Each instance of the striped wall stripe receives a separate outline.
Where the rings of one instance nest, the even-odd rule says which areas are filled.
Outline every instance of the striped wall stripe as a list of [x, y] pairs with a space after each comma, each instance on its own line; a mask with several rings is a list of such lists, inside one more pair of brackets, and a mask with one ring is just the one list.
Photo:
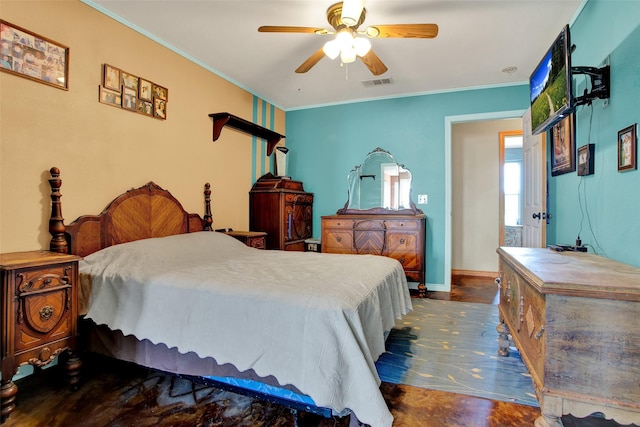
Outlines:
[[[266, 155], [267, 147], [267, 143], [262, 139], [252, 135], [252, 182], [255, 182], [258, 178], [266, 173], [271, 171], [271, 157]], [[252, 122], [274, 131], [275, 123], [275, 106], [258, 97], [253, 94], [252, 111]]]

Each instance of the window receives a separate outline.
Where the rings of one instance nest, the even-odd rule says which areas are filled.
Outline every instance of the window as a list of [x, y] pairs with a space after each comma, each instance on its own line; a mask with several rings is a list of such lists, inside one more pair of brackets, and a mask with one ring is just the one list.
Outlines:
[[505, 208], [504, 217], [505, 225], [508, 226], [521, 225], [521, 206], [522, 194], [521, 187], [522, 167], [522, 162], [515, 161], [513, 162], [506, 162], [504, 165], [504, 210]]

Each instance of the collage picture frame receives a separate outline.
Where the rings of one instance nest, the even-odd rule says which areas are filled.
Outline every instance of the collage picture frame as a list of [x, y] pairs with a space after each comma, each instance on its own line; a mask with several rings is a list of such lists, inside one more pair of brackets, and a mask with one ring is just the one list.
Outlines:
[[65, 90], [69, 90], [69, 48], [63, 44], [0, 19], [0, 70], [7, 73]]
[[167, 120], [168, 89], [147, 79], [128, 72], [109, 64], [103, 64], [102, 79], [99, 89], [99, 102], [112, 106], [162, 120]]

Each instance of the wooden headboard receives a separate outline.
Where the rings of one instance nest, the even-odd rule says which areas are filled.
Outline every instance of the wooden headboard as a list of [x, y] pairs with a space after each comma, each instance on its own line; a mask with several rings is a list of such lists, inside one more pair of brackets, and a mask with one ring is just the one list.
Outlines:
[[49, 224], [49, 231], [52, 236], [50, 247], [50, 251], [85, 256], [109, 246], [147, 238], [168, 236], [206, 230], [211, 230], [212, 220], [210, 202], [210, 183], [205, 184], [204, 190], [205, 208], [204, 220], [200, 215], [187, 212], [178, 200], [173, 197], [170, 192], [151, 182], [141, 187], [128, 191], [115, 198], [99, 215], [83, 215], [68, 225], [65, 225], [62, 215], [60, 190], [62, 182], [59, 169], [54, 167], [49, 170], [52, 177], [49, 181], [51, 188], [52, 209]]

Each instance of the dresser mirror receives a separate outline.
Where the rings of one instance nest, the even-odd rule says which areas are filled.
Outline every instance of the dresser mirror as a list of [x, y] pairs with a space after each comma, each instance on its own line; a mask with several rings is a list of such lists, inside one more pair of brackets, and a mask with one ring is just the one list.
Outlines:
[[348, 199], [343, 209], [338, 210], [338, 214], [379, 213], [417, 214], [422, 213], [411, 200], [411, 190], [412, 176], [409, 170], [395, 160], [391, 153], [381, 148], [377, 148], [368, 154], [362, 163], [354, 168], [348, 175]]

